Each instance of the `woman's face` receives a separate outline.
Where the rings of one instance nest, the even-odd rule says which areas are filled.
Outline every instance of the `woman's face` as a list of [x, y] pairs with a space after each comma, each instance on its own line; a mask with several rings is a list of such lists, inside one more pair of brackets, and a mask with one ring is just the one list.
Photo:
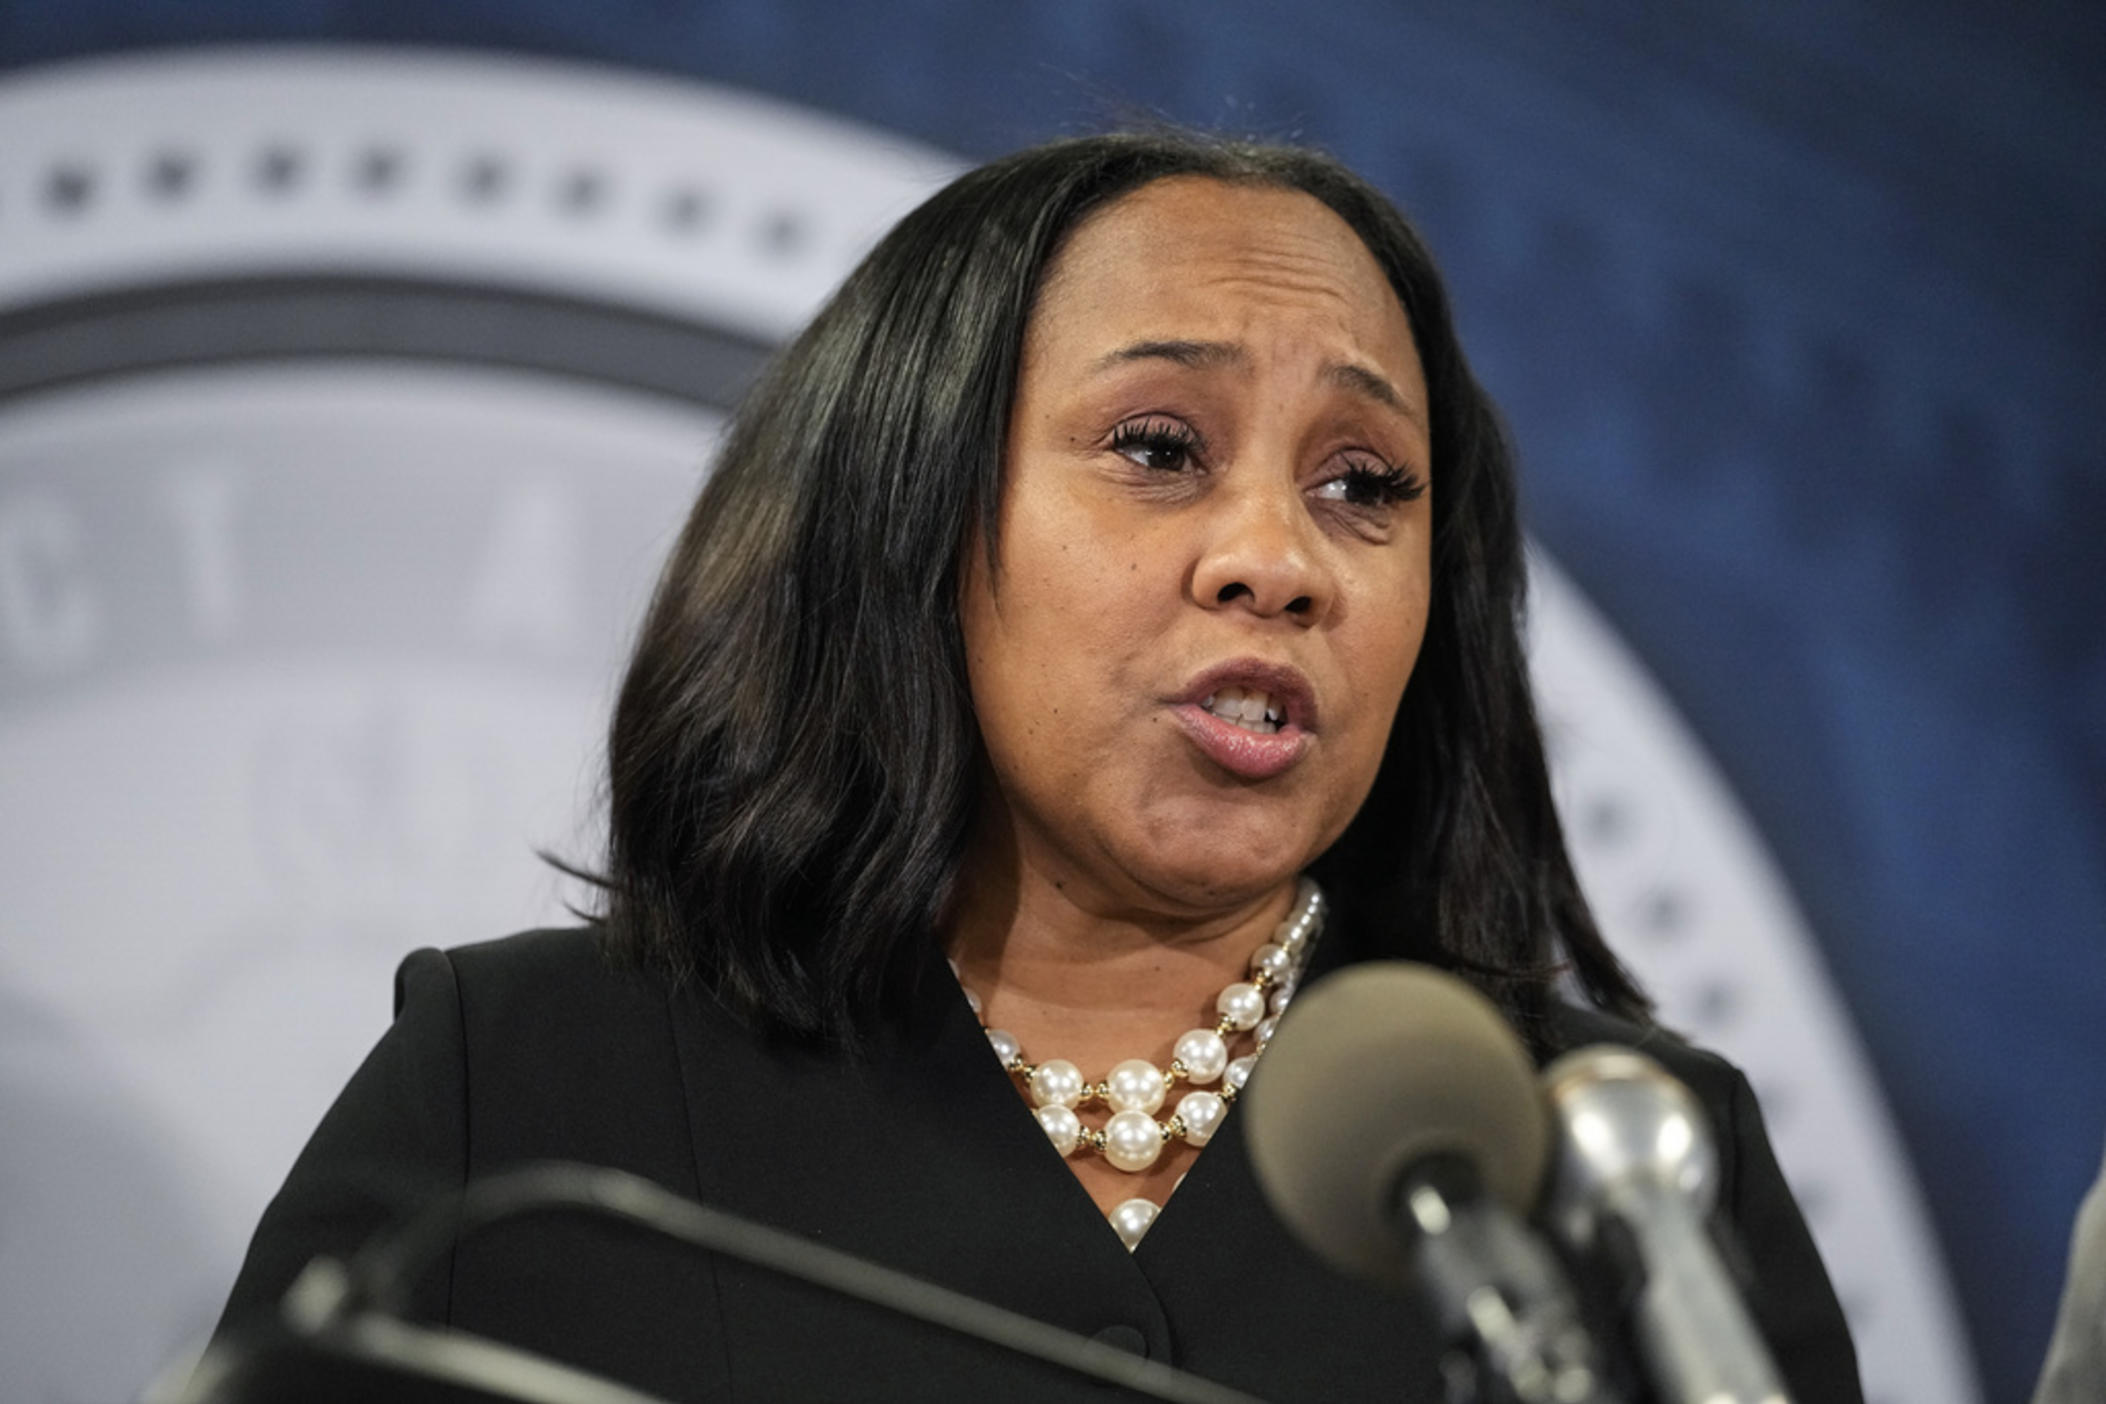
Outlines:
[[1085, 220], [1052, 266], [1029, 325], [1007, 443], [997, 571], [976, 547], [967, 563], [960, 602], [971, 689], [993, 774], [982, 823], [1005, 828], [1023, 862], [1086, 906], [1202, 916], [1268, 896], [1336, 840], [1368, 794], [1423, 637], [1429, 598], [1431, 509], [1428, 393], [1406, 316], [1378, 265], [1348, 224], [1304, 193], [1179, 176], [1145, 186]]

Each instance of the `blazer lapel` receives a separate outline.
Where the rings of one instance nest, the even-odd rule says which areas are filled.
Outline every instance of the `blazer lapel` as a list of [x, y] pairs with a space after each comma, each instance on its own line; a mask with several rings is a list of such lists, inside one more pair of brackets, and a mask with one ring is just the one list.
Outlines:
[[[1150, 1284], [1045, 1139], [1004, 1073], [958, 988], [933, 952], [924, 997], [910, 1019], [885, 1029], [862, 1058], [763, 1043], [701, 995], [675, 1000], [675, 1031], [701, 1197], [708, 1203], [1088, 1336], [1114, 1326], [1136, 1334], [1153, 1359], [1171, 1354], [1168, 1322]], [[825, 1299], [815, 1289], [720, 1263], [719, 1278], [726, 1348], [739, 1395], [809, 1398], [844, 1349], [869, 1361], [873, 1379], [908, 1378], [929, 1397], [943, 1393], [938, 1380], [954, 1374], [967, 1393], [983, 1392], [1000, 1357], [882, 1311]], [[1032, 1366], [1050, 1384], [1073, 1384]]]

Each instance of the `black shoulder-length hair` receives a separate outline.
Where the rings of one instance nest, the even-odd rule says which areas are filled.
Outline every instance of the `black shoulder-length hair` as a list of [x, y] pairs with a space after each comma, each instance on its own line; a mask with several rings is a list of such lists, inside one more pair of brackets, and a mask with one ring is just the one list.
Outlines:
[[1497, 413], [1466, 365], [1431, 254], [1383, 196], [1331, 158], [1308, 150], [1161, 131], [1067, 139], [1020, 152], [964, 174], [910, 214], [882, 240], [746, 398], [656, 588], [611, 720], [602, 932], [617, 955], [699, 984], [770, 1032], [852, 1044], [924, 964], [975, 810], [981, 742], [968, 691], [957, 604], [961, 562], [976, 530], [994, 558], [1007, 426], [1028, 320], [1051, 259], [1089, 213], [1154, 180], [1183, 174], [1305, 191], [1339, 214], [1368, 245], [1406, 311], [1430, 391], [1434, 528], [1430, 621], [1379, 772], [1363, 809], [1313, 870], [1332, 901], [1334, 937], [1354, 955], [1407, 957], [1455, 970], [1491, 994], [1532, 1038], [1559, 975], [1569, 973], [1597, 1004], [1642, 1018], [1648, 1003], [1600, 938], [1574, 877], [1555, 812], [1518, 629], [1525, 579], [1511, 451]]

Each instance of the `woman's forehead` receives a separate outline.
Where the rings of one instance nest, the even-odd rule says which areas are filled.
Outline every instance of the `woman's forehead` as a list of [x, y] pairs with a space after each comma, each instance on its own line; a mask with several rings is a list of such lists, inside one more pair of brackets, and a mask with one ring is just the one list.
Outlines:
[[1033, 316], [1034, 324], [1078, 304], [1099, 315], [1120, 308], [1188, 304], [1193, 311], [1213, 305], [1223, 296], [1336, 299], [1341, 308], [1404, 322], [1404, 312], [1380, 264], [1352, 226], [1321, 201], [1301, 190], [1268, 184], [1233, 183], [1205, 176], [1175, 176], [1152, 182], [1093, 212], [1071, 233], [1049, 267]]
[[1134, 342], [1172, 341], [1257, 347], [1260, 343], [1307, 342], [1310, 350], [1377, 361], [1393, 377], [1420, 381], [1417, 352], [1407, 316], [1380, 264], [1354, 229], [1330, 207], [1304, 191], [1276, 185], [1228, 182], [1205, 176], [1176, 176], [1146, 184], [1088, 217], [1056, 257], [1033, 311], [1028, 334], [1031, 358], [1087, 363]]

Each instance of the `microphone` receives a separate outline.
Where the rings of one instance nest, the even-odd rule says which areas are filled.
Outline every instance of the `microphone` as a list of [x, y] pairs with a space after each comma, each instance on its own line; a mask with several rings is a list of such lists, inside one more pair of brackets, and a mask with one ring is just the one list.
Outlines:
[[1639, 1278], [1634, 1318], [1639, 1347], [1663, 1404], [1789, 1404], [1778, 1372], [1706, 1230], [1705, 1220], [1717, 1200], [1719, 1176], [1715, 1144], [1695, 1096], [1656, 1062], [1628, 1049], [1603, 1044], [1569, 1052], [1547, 1068], [1542, 1082], [1558, 1126], [1557, 1166], [1546, 1212], [1555, 1232], [1574, 1249], [1626, 1260]]
[[523, 1350], [462, 1332], [415, 1326], [405, 1319], [414, 1286], [422, 1274], [466, 1239], [526, 1216], [583, 1215], [728, 1258], [812, 1287], [1135, 1395], [1180, 1404], [1259, 1404], [1246, 1393], [788, 1232], [678, 1196], [650, 1181], [616, 1169], [556, 1162], [498, 1172], [436, 1202], [342, 1261], [324, 1255], [310, 1262], [285, 1297], [278, 1322], [208, 1349], [177, 1404], [360, 1404], [377, 1398], [408, 1404], [666, 1404], [657, 1398]]
[[1296, 996], [1246, 1093], [1246, 1137], [1256, 1175], [1275, 1212], [1308, 1248], [1342, 1272], [1396, 1290], [1415, 1280], [1431, 1302], [1442, 1335], [1450, 1398], [1612, 1404], [1610, 1387], [1561, 1265], [1520, 1221], [1537, 1199], [1548, 1155], [1548, 1129], [1532, 1062], [1494, 1005], [1462, 982], [1428, 967], [1401, 962], [1375, 962], [1337, 972]]

